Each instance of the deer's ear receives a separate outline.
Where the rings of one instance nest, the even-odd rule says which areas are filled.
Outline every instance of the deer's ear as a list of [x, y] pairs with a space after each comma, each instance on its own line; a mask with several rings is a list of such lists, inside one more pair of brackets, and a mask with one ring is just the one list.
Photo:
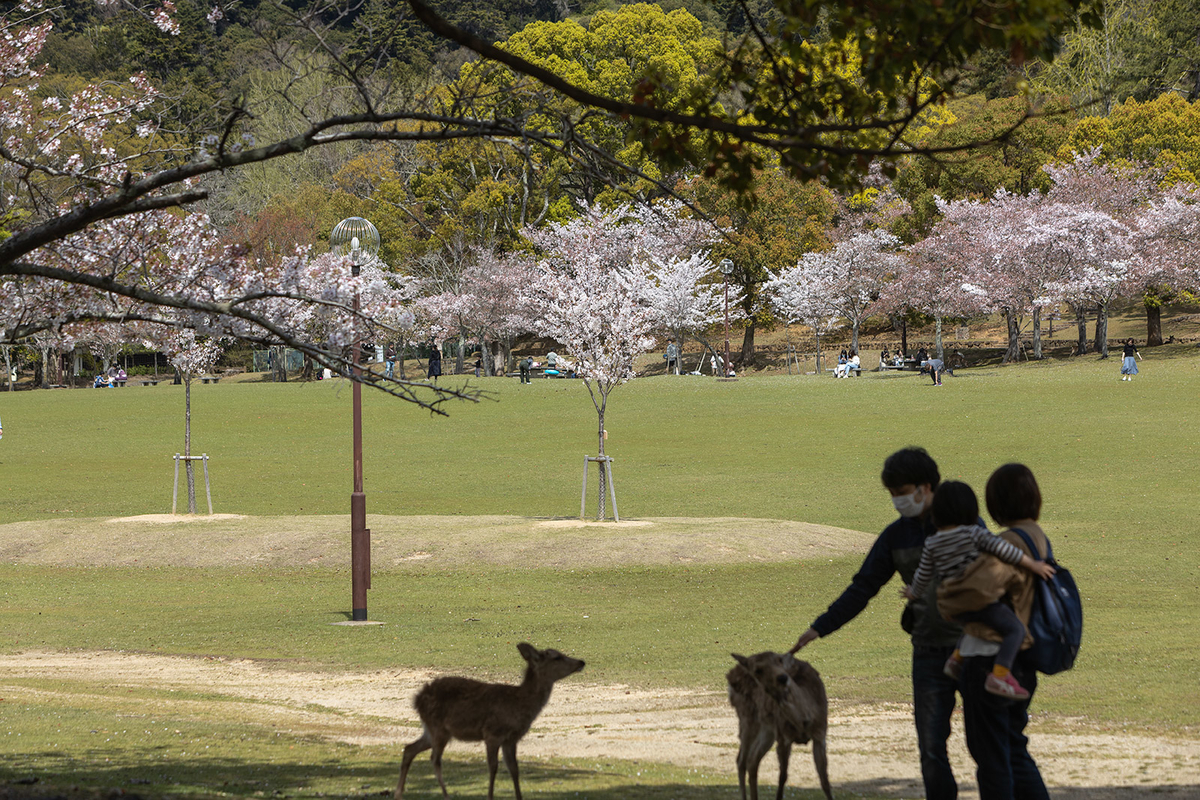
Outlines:
[[735, 653], [731, 653], [731, 656], [740, 664], [745, 668], [749, 669], [748, 660], [744, 656]]
[[539, 652], [534, 646], [526, 642], [522, 642], [517, 645], [518, 650], [521, 655], [526, 661], [531, 663], [539, 657]]

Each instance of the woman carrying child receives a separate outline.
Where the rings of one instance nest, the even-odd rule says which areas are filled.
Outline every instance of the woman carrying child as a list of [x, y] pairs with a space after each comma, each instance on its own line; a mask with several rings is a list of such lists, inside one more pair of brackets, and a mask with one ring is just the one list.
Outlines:
[[[1006, 565], [1017, 565], [1045, 579], [1055, 572], [1050, 565], [1032, 558], [1020, 549], [977, 525], [979, 508], [974, 492], [964, 482], [948, 481], [939, 486], [932, 500], [931, 513], [937, 532], [925, 541], [920, 562], [912, 583], [901, 592], [911, 600], [922, 596], [930, 581], [939, 577], [938, 608], [942, 616], [960, 623], [981, 623], [1000, 635], [1001, 641], [992, 669], [984, 681], [984, 691], [1009, 699], [1026, 700], [1030, 695], [1011, 674], [1014, 661], [1026, 635], [1026, 627], [1013, 611], [1000, 601], [1018, 574]], [[959, 645], [947, 661], [944, 670], [949, 677], [958, 678], [963, 662], [961, 638]]]
[[[999, 635], [980, 623], [967, 623], [960, 644], [963, 661], [960, 688], [963, 699], [964, 730], [969, 751], [976, 762], [980, 800], [1049, 800], [1049, 795], [1036, 763], [1028, 751], [1028, 738], [1025, 734], [1031, 698], [1013, 701], [983, 691], [983, 675], [990, 673], [997, 652]], [[1042, 501], [1040, 490], [1032, 472], [1023, 464], [1009, 463], [998, 468], [989, 479], [985, 491], [985, 501], [990, 516], [1005, 529], [998, 536], [1034, 558], [1040, 558], [1048, 549], [1047, 538], [1038, 523]], [[1032, 572], [1018, 570], [1017, 578], [1009, 587], [1009, 595], [1018, 618], [1027, 626], [1033, 604], [1037, 579]], [[1033, 642], [1029, 635], [1013, 665], [1013, 677], [1033, 695], [1037, 687], [1037, 671], [1026, 662], [1025, 651]], [[1023, 531], [1033, 542], [1037, 552], [1031, 554], [1016, 530]]]

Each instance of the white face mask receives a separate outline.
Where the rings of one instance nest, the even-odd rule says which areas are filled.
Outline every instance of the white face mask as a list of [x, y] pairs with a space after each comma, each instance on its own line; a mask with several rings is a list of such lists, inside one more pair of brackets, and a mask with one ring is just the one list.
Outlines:
[[894, 509], [904, 517], [912, 518], [918, 516], [924, 511], [927, 499], [922, 489], [917, 489], [909, 494], [891, 497]]

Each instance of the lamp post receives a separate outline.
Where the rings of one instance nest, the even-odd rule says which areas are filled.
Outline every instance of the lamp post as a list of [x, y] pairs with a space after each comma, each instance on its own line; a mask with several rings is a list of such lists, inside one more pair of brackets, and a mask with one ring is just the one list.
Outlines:
[[728, 290], [729, 278], [734, 269], [734, 264], [730, 259], [726, 258], [721, 261], [719, 266], [724, 278], [725, 331], [724, 373], [721, 378], [728, 378], [730, 371], [729, 338], [729, 297]]
[[[370, 531], [366, 527], [365, 495], [363, 481], [360, 342], [358, 333], [359, 293], [356, 284], [353, 300], [354, 324], [351, 360], [352, 391], [353, 485], [351, 500], [352, 622], [367, 622], [367, 591], [370, 587]], [[340, 222], [330, 234], [330, 248], [335, 255], [351, 257], [353, 275], [356, 279], [360, 273], [361, 264], [375, 258], [379, 248], [379, 234], [374, 225], [361, 217], [351, 217]]]

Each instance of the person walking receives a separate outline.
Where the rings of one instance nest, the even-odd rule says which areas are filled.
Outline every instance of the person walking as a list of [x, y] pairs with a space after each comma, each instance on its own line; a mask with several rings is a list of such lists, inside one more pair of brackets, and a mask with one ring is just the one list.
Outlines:
[[427, 376], [436, 383], [436, 379], [442, 375], [442, 362], [440, 348], [436, 343], [431, 343], [431, 351], [429, 359]]
[[394, 379], [394, 375], [396, 362], [396, 351], [394, 346], [388, 346], [385, 355], [385, 377], [388, 379]]
[[[898, 571], [906, 586], [912, 584], [926, 539], [936, 532], [929, 514], [933, 495], [941, 480], [937, 464], [923, 448], [909, 447], [892, 454], [885, 461], [880, 478], [900, 516], [880, 533], [848, 587], [802, 635], [790, 652], [794, 653], [814, 640], [828, 636], [855, 618]], [[951, 716], [955, 707], [958, 682], [944, 673], [945, 663], [953, 653], [961, 633], [960, 625], [943, 619], [937, 609], [937, 581], [931, 581], [924, 594], [907, 605], [900, 626], [911, 636], [912, 652], [911, 671], [914, 715], [926, 800], [957, 800], [957, 786], [947, 753]]]
[[1138, 374], [1138, 369], [1135, 361], [1142, 359], [1137, 349], [1132, 338], [1128, 338], [1124, 344], [1123, 349], [1123, 358], [1121, 370], [1122, 377], [1121, 381], [1131, 381], [1133, 376]]
[[671, 340], [667, 345], [664, 357], [667, 363], [667, 374], [678, 373], [678, 369], [679, 349], [675, 341]]
[[[985, 691], [986, 676], [992, 673], [1001, 647], [999, 634], [978, 622], [966, 624], [960, 650], [963, 660], [960, 677], [963, 702], [964, 730], [968, 749], [977, 765], [976, 773], [980, 800], [1049, 800], [1049, 795], [1037, 764], [1028, 751], [1028, 738], [1024, 732], [1029, 719], [1028, 710], [1037, 686], [1037, 673], [1025, 657], [1033, 641], [1028, 633], [1013, 664], [1012, 676], [1030, 695], [1014, 701]], [[985, 490], [985, 503], [989, 514], [1005, 529], [999, 536], [1032, 559], [1039, 560], [1048, 547], [1047, 537], [1037, 522], [1042, 504], [1042, 497], [1036, 479], [1026, 465], [1011, 463], [999, 467], [988, 480]], [[1030, 572], [1019, 570], [1015, 582], [1009, 584], [1009, 595], [1016, 617], [1028, 628], [1036, 584], [1041, 578]], [[1038, 551], [1031, 553], [1016, 529], [1026, 532]]]

